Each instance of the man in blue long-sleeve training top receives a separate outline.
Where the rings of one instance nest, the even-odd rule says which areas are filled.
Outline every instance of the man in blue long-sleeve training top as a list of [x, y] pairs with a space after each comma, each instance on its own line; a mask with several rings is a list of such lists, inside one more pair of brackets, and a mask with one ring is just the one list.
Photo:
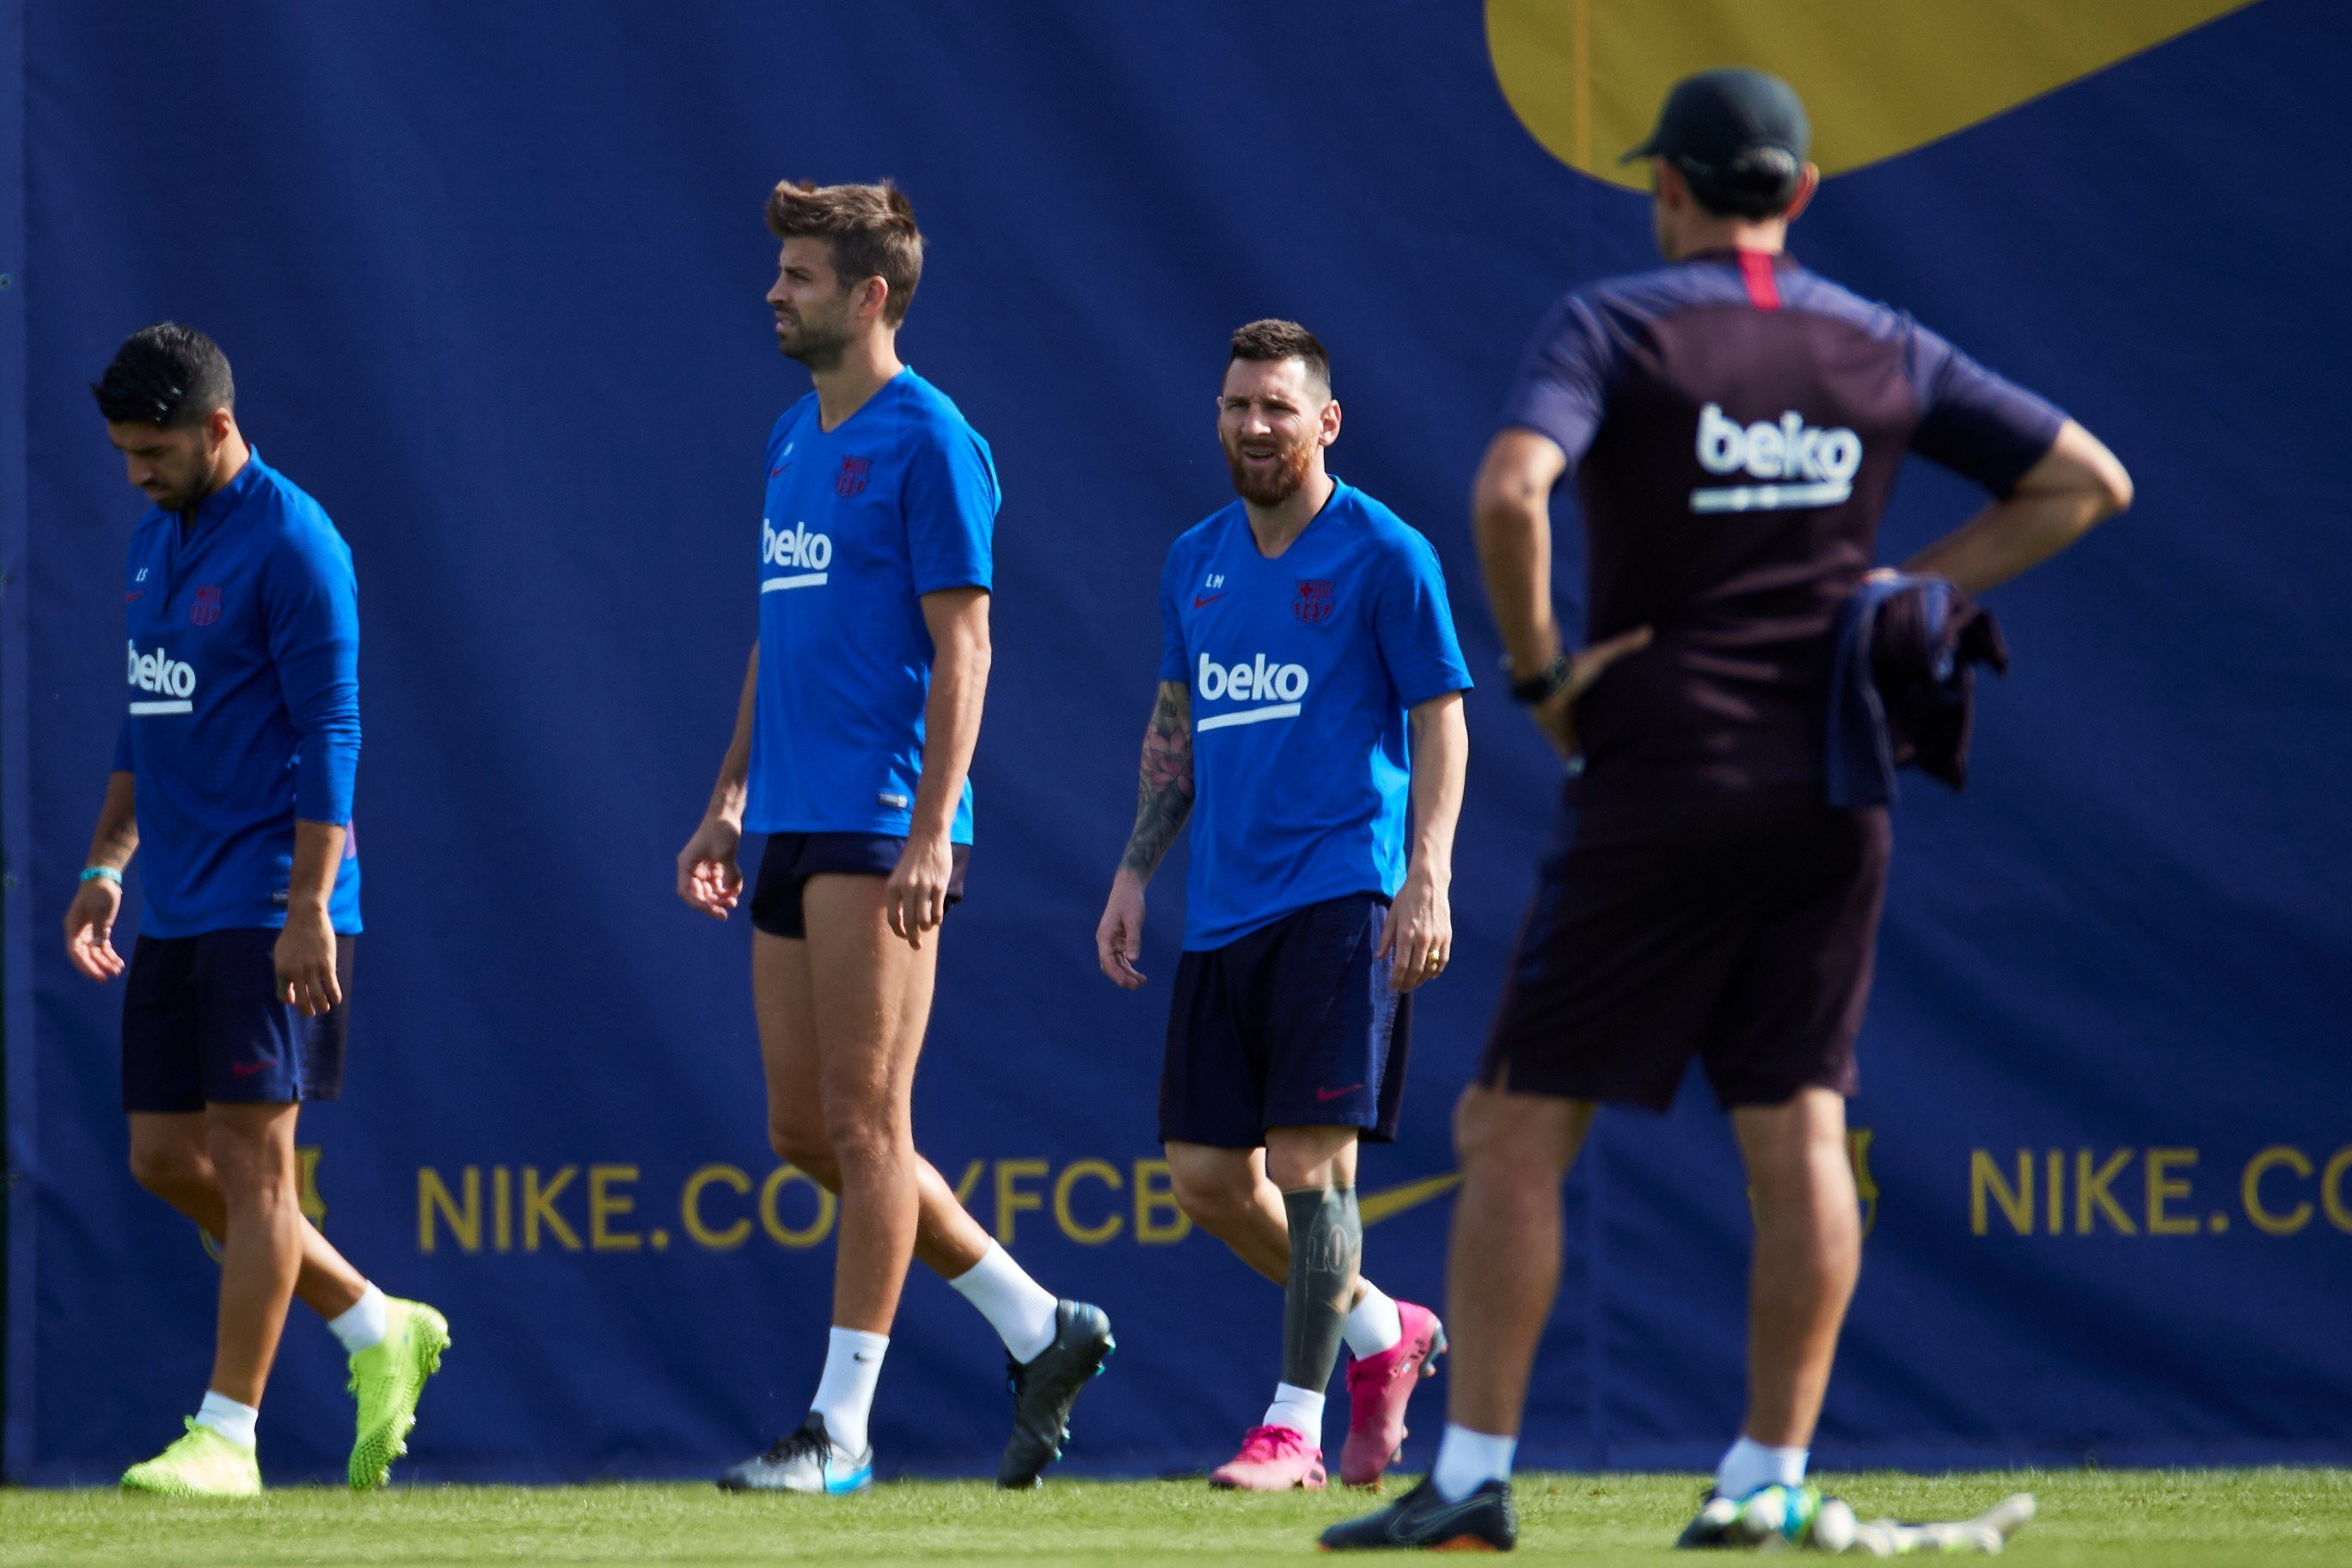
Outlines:
[[[184, 1495], [246, 1495], [261, 1490], [254, 1436], [258, 1407], [291, 1296], [318, 1310], [350, 1355], [359, 1422], [348, 1475], [353, 1489], [381, 1486], [413, 1426], [418, 1396], [448, 1342], [447, 1323], [432, 1307], [388, 1298], [353, 1268], [299, 1212], [295, 1128], [300, 1101], [338, 1097], [347, 1026], [346, 990], [359, 920], [359, 863], [349, 824], [359, 743], [356, 589], [349, 550], [319, 504], [261, 460], [238, 430], [229, 363], [202, 331], [162, 322], [129, 338], [93, 390], [131, 481], [153, 504], [133, 532], [126, 572], [128, 705], [89, 857], [65, 922], [68, 960], [100, 983], [129, 970], [121, 1042], [132, 1173], [218, 1241], [223, 1270], [215, 1357], [207, 1394], [182, 1438], [122, 1477], [125, 1489]], [[126, 867], [142, 847], [145, 901], [140, 937], [127, 965], [110, 942]]]

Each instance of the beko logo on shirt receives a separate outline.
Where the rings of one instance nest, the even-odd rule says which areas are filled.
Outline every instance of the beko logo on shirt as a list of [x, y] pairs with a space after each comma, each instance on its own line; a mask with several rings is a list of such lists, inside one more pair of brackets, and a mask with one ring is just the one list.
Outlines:
[[1811, 426], [1798, 411], [1786, 411], [1778, 423], [1759, 421], [1744, 426], [1726, 416], [1719, 405], [1711, 402], [1701, 409], [1696, 446], [1698, 462], [1709, 472], [1727, 475], [1742, 471], [1759, 479], [1797, 481], [1696, 489], [1691, 494], [1693, 512], [1788, 510], [1834, 505], [1846, 501], [1863, 455], [1861, 440], [1852, 428]]
[[161, 649], [142, 654], [133, 639], [128, 643], [128, 683], [136, 690], [157, 694], [165, 700], [131, 700], [128, 711], [136, 716], [188, 713], [194, 711], [192, 699], [196, 684], [196, 675], [189, 664], [173, 659]]
[[1297, 716], [1309, 684], [1309, 673], [1298, 664], [1271, 664], [1261, 652], [1249, 661], [1222, 667], [1204, 653], [1199, 658], [1197, 689], [1202, 700], [1256, 701], [1266, 705], [1213, 715], [1195, 721], [1195, 731]]
[[803, 522], [779, 532], [769, 520], [763, 518], [761, 558], [762, 566], [776, 565], [800, 574], [765, 578], [761, 584], [761, 593], [824, 584], [834, 547], [828, 535], [810, 531]]

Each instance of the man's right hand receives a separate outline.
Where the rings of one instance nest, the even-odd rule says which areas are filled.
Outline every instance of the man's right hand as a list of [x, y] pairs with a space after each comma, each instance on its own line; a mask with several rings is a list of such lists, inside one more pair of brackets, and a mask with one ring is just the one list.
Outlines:
[[63, 921], [68, 960], [80, 972], [96, 982], [104, 982], [122, 973], [126, 963], [110, 943], [111, 930], [121, 903], [121, 889], [112, 879], [93, 878], [81, 883]]
[[1142, 987], [1148, 978], [1135, 968], [1134, 960], [1139, 956], [1140, 937], [1145, 917], [1144, 883], [1130, 871], [1123, 868], [1117, 873], [1097, 934], [1098, 965], [1107, 977], [1125, 989]]
[[677, 894], [691, 907], [723, 921], [740, 900], [743, 879], [738, 858], [741, 832], [740, 824], [717, 816], [707, 816], [677, 858]]

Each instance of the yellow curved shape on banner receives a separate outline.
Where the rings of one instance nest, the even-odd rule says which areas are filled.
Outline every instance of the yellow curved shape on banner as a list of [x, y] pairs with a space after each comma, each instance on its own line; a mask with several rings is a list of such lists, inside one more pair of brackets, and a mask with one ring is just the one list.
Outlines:
[[1543, 146], [1575, 169], [1623, 187], [1647, 190], [1647, 169], [1617, 161], [1648, 134], [1668, 87], [1693, 72], [1736, 64], [1768, 70], [1789, 80], [1805, 100], [1814, 131], [1814, 160], [1831, 175], [1893, 157], [1975, 124], [2252, 3], [2249, 0], [1486, 0], [1487, 41], [1499, 85], [1519, 120]]

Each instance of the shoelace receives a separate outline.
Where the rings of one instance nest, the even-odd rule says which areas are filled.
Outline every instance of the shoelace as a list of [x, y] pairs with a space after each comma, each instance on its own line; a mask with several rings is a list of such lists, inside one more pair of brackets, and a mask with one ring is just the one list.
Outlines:
[[1266, 1451], [1255, 1457], [1268, 1459], [1283, 1457], [1292, 1451], [1303, 1451], [1306, 1447], [1305, 1439], [1290, 1428], [1276, 1426], [1261, 1426], [1250, 1429], [1245, 1435], [1243, 1448], [1244, 1457], [1251, 1457], [1251, 1450], [1264, 1447]]
[[807, 1455], [822, 1456], [824, 1448], [829, 1446], [829, 1439], [811, 1426], [804, 1426], [775, 1441], [762, 1456], [763, 1462], [773, 1465], [785, 1463], [794, 1458]]

